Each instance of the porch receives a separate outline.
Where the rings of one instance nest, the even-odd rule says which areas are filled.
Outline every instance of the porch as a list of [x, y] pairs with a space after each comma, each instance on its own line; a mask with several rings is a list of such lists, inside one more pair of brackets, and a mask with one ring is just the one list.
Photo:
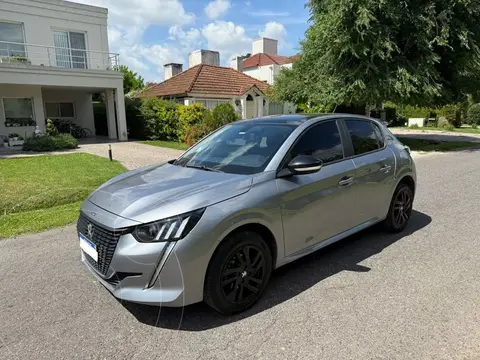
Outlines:
[[[47, 86], [0, 84], [0, 135], [7, 137], [11, 134], [17, 134], [24, 138], [33, 136], [37, 125], [43, 134], [46, 130], [46, 120], [50, 119], [56, 122], [71, 123], [75, 125], [85, 133], [92, 136], [96, 136], [96, 128], [107, 128], [109, 140], [127, 140], [127, 134], [123, 94], [123, 86], [120, 90], [105, 88], [84, 88], [69, 86]], [[92, 96], [95, 93], [103, 93], [107, 110], [106, 124], [95, 124]]]

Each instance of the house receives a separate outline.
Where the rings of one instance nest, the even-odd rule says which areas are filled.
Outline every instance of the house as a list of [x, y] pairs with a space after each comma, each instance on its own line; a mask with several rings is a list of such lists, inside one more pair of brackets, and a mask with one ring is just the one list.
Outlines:
[[[245, 56], [234, 57], [231, 61], [231, 67], [236, 70], [262, 81], [266, 82], [270, 85], [274, 85], [276, 77], [283, 68], [291, 68], [293, 63], [299, 56], [284, 56], [278, 55], [278, 40], [266, 38], [262, 38], [252, 42], [252, 53]], [[269, 107], [269, 115], [294, 113], [296, 110], [296, 105], [289, 103], [280, 104], [278, 103], [271, 103]]]
[[15, 132], [22, 136], [32, 136], [37, 125], [44, 133], [47, 119], [58, 119], [69, 120], [95, 135], [95, 123], [92, 99], [92, 93], [104, 93], [107, 110], [108, 137], [112, 139], [127, 140], [127, 134], [123, 87], [123, 73], [114, 70], [119, 63], [118, 54], [109, 53], [107, 29], [108, 9], [59, 0], [1, 0], [0, 5], [0, 136]]
[[242, 118], [254, 118], [268, 113], [269, 102], [265, 94], [269, 86], [266, 82], [257, 79], [228, 67], [219, 66], [220, 62], [219, 52], [206, 50], [199, 50], [189, 54], [189, 70], [183, 71], [183, 64], [165, 64], [165, 81], [161, 83], [150, 86], [137, 96], [142, 97], [159, 97], [174, 100], [178, 103], [186, 105], [195, 104], [201, 104], [210, 109], [221, 103], [231, 103]]

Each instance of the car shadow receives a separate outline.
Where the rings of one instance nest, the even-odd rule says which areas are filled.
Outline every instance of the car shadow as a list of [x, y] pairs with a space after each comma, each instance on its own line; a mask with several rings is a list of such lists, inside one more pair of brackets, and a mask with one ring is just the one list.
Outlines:
[[195, 304], [181, 308], [173, 308], [159, 307], [123, 302], [122, 305], [135, 316], [137, 320], [147, 325], [169, 329], [188, 331], [202, 331], [221, 326], [247, 318], [265, 310], [278, 305], [305, 291], [321, 281], [342, 271], [369, 272], [370, 268], [360, 265], [362, 261], [378, 253], [396, 242], [429, 225], [432, 220], [430, 216], [417, 211], [413, 211], [409, 224], [403, 232], [398, 234], [387, 234], [378, 226], [370, 228], [280, 268], [274, 271], [268, 287], [260, 300], [250, 309], [242, 313], [231, 316], [225, 316], [218, 313], [204, 303]]

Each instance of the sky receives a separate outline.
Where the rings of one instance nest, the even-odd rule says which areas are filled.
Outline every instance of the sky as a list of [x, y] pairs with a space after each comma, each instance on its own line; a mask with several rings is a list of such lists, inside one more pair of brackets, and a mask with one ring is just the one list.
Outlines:
[[299, 51], [299, 41], [303, 39], [308, 23], [308, 10], [303, 6], [307, 0], [69, 0], [75, 2], [108, 8], [109, 37], [110, 51], [120, 54], [120, 62], [141, 75], [148, 82], [159, 82], [164, 80], [163, 65], [172, 62], [184, 64], [184, 69], [188, 68], [188, 53], [194, 50], [203, 49], [219, 51], [222, 65], [229, 65], [232, 57], [236, 55], [243, 55], [252, 51], [252, 40], [262, 37], [273, 38], [279, 40], [279, 55], [293, 55]]

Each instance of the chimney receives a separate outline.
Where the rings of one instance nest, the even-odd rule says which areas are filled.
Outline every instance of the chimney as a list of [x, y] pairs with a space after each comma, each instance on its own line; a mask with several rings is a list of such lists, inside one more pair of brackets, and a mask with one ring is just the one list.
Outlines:
[[251, 56], [248, 53], [247, 55], [234, 57], [231, 61], [231, 68], [232, 68], [240, 72], [243, 72], [243, 61]]
[[191, 52], [189, 55], [189, 68], [191, 68], [195, 66], [200, 64], [213, 65], [219, 66], [220, 64], [220, 56], [219, 52], [215, 51], [207, 50], [198, 50]]
[[252, 49], [253, 50], [252, 55], [254, 55], [259, 53], [263, 53], [271, 55], [278, 55], [278, 41], [273, 39], [266, 38], [262, 38], [254, 41], [253, 40]]
[[174, 63], [164, 64], [164, 72], [165, 80], [167, 80], [183, 71], [183, 64]]

